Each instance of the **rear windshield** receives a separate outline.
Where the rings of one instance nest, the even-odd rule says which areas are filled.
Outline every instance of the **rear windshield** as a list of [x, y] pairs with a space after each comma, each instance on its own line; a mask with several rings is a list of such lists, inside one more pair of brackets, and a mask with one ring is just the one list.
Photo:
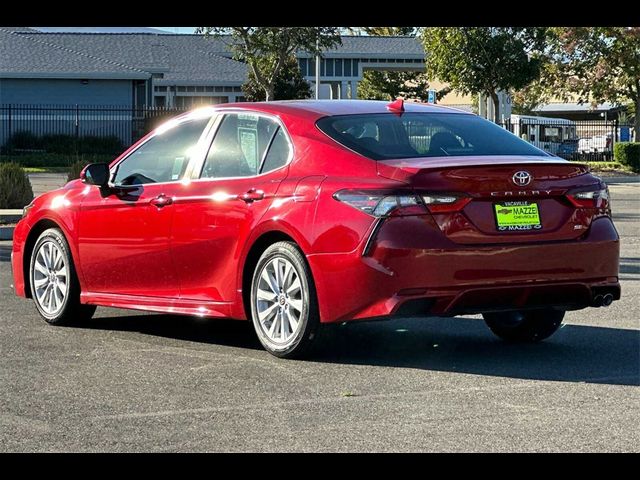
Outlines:
[[341, 144], [365, 156], [375, 160], [395, 159], [419, 157], [510, 155], [549, 156], [546, 152], [540, 150], [497, 125], [475, 115], [446, 113], [406, 113], [400, 116], [390, 113], [377, 114], [347, 115], [325, 117], [317, 121], [317, 126], [326, 134]]

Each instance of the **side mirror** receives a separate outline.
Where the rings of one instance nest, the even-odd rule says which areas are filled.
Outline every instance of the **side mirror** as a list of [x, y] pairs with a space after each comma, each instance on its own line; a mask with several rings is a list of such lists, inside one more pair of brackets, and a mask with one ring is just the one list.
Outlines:
[[83, 183], [94, 185], [104, 188], [108, 187], [109, 178], [110, 172], [108, 163], [94, 163], [86, 166], [81, 172], [80, 177]]

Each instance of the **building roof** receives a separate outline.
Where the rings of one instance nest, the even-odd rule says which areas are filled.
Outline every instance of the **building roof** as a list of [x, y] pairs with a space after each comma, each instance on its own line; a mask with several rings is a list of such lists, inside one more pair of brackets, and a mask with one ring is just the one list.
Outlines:
[[609, 102], [605, 102], [594, 106], [588, 103], [581, 104], [575, 103], [551, 103], [540, 106], [534, 109], [534, 111], [544, 113], [555, 112], [572, 113], [600, 112], [624, 108], [618, 105]]
[[323, 52], [323, 56], [329, 58], [335, 57], [346, 58], [373, 58], [396, 59], [400, 58], [407, 59], [424, 59], [425, 55], [424, 49], [420, 42], [416, 37], [401, 36], [342, 36], [342, 45], [330, 49]]
[[[246, 64], [232, 59], [232, 55], [229, 47], [230, 37], [205, 37], [201, 35], [138, 33], [45, 33], [22, 27], [0, 27], [3, 37], [1, 48], [0, 77], [59, 78], [76, 78], [82, 73], [81, 78], [147, 78], [154, 74], [154, 85], [241, 85], [246, 81], [248, 69]], [[325, 57], [393, 59], [424, 59], [424, 51], [419, 41], [414, 37], [342, 36], [342, 45], [322, 53]]]
[[0, 28], [0, 78], [110, 78], [143, 79], [148, 78], [150, 74], [140, 69], [129, 66], [119, 62], [98, 57], [92, 54], [53, 43], [47, 38], [35, 34], [9, 31], [5, 28]]

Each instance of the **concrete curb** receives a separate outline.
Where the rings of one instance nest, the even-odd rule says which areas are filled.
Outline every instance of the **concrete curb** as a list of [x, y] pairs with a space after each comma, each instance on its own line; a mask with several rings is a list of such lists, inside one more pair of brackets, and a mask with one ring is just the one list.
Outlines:
[[640, 176], [626, 176], [624, 177], [600, 177], [605, 183], [610, 184], [634, 183], [640, 183]]

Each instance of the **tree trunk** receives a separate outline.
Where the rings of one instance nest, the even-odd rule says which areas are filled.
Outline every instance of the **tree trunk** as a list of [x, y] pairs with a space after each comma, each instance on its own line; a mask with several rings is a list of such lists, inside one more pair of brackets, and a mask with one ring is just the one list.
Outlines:
[[495, 124], [499, 123], [499, 99], [497, 94], [495, 91], [491, 91], [490, 94], [494, 107], [494, 116], [493, 120]]
[[271, 85], [264, 87], [265, 93], [265, 101], [273, 101], [275, 96], [274, 91], [274, 87]]

